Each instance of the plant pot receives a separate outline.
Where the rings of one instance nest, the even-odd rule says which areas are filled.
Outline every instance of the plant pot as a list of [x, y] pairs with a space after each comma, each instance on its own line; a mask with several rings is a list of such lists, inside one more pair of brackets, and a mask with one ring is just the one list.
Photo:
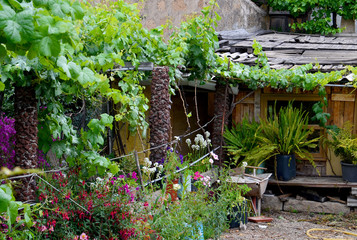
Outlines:
[[199, 240], [204, 240], [203, 225], [204, 224], [200, 221], [198, 221], [192, 225], [194, 225], [194, 230], [192, 230], [192, 236], [188, 237], [185, 237], [185, 240], [194, 240], [192, 239]]
[[236, 206], [232, 208], [232, 214], [230, 214], [228, 215], [228, 219], [230, 222], [230, 228], [236, 228], [240, 227], [240, 224], [247, 224], [248, 220], [248, 210], [247, 201], [245, 201], [240, 205]]
[[341, 161], [342, 175], [343, 180], [350, 182], [357, 182], [357, 165], [346, 163]]
[[178, 194], [176, 190], [174, 190], [173, 186], [174, 184], [178, 184], [179, 183], [179, 179], [175, 179], [173, 180], [172, 181], [172, 182], [167, 184], [166, 189], [166, 193], [170, 195], [171, 197], [171, 201], [175, 201], [178, 200]]
[[280, 155], [280, 154], [276, 156], [276, 178], [279, 180], [284, 181], [288, 181], [296, 177], [296, 162], [295, 155]]

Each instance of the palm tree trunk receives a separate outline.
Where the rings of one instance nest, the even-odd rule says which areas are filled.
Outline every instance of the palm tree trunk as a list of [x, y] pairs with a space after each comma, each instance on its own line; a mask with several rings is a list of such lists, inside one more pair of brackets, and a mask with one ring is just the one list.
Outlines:
[[157, 67], [153, 70], [152, 77], [151, 91], [150, 110], [149, 122], [150, 132], [150, 147], [156, 149], [152, 149], [150, 153], [150, 160], [153, 162], [158, 162], [166, 158], [166, 150], [167, 146], [161, 146], [170, 141], [171, 121], [170, 117], [171, 103], [169, 89], [169, 82], [168, 67]]
[[222, 147], [224, 144], [223, 134], [224, 128], [228, 123], [229, 111], [229, 99], [228, 88], [227, 84], [223, 84], [218, 80], [217, 79], [215, 96], [214, 103], [214, 114], [216, 117], [213, 123], [212, 141], [212, 145], [213, 149], [218, 148], [216, 147], [221, 147], [217, 152], [217, 154], [219, 158], [219, 164], [221, 165], [224, 157], [224, 153]]
[[[24, 169], [32, 169], [38, 167], [38, 158], [37, 154], [38, 144], [38, 139], [37, 132], [38, 134], [37, 102], [34, 87], [15, 87], [15, 105], [14, 103], [15, 117], [16, 143], [15, 148], [15, 165]], [[36, 196], [36, 183], [34, 178], [28, 177], [20, 180], [15, 186], [16, 200], [21, 201], [34, 201]]]

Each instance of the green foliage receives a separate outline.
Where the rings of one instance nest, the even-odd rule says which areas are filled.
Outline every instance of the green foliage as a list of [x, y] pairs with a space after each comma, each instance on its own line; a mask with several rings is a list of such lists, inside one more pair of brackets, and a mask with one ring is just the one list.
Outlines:
[[309, 139], [309, 137], [312, 133], [314, 129], [307, 129], [308, 121], [307, 113], [297, 108], [293, 108], [290, 102], [286, 108], [281, 108], [279, 111], [270, 109], [270, 116], [266, 119], [261, 119], [261, 125], [262, 131], [259, 137], [260, 147], [256, 148], [256, 151], [249, 156], [248, 159], [253, 158], [268, 158], [278, 154], [286, 155], [295, 154], [301, 158], [306, 159], [315, 167], [315, 164], [309, 150], [315, 148], [320, 139], [318, 138]]
[[[26, 224], [27, 227], [31, 227], [33, 224], [31, 214], [32, 216], [30, 205], [22, 203], [23, 202], [16, 201], [10, 184], [2, 184], [0, 187], [0, 224], [4, 222], [7, 226], [8, 232], [7, 237], [13, 237], [17, 239], [24, 239], [31, 236], [30, 232], [26, 230], [22, 231], [16, 228], [22, 224]], [[19, 208], [23, 208], [22, 214], [24, 219], [20, 221], [21, 217], [19, 214]], [[0, 230], [0, 238], [6, 237]]]
[[303, 30], [308, 33], [318, 33], [326, 35], [340, 33], [344, 29], [339, 29], [334, 27], [330, 25], [331, 21], [330, 17], [332, 13], [338, 14], [347, 19], [355, 19], [357, 15], [357, 5], [355, 1], [351, 0], [294, 0], [268, 0], [268, 4], [275, 10], [284, 11], [289, 11], [292, 16], [296, 18], [308, 13], [312, 12], [312, 20], [307, 21], [302, 23], [295, 23], [291, 26], [294, 30], [298, 29]]
[[215, 50], [218, 46], [218, 39], [214, 29], [216, 22], [220, 20], [220, 16], [213, 9], [218, 6], [215, 0], [210, 0], [209, 6], [205, 7], [202, 11], [203, 15], [199, 15], [181, 24], [180, 28], [176, 30], [170, 38], [168, 50], [174, 53], [172, 57], [182, 60], [178, 62], [174, 59], [167, 59], [168, 63], [173, 62], [184, 65], [190, 73], [189, 80], [199, 80], [203, 85], [205, 80], [210, 79], [211, 71], [215, 68], [217, 60], [217, 55], [215, 54]]
[[336, 156], [340, 156], [342, 158], [343, 162], [351, 164], [357, 165], [357, 140], [356, 135], [352, 134], [353, 126], [350, 122], [346, 122], [348, 123], [345, 123], [343, 128], [339, 129], [331, 130], [328, 131], [332, 139], [326, 139], [325, 142], [334, 149]]
[[[239, 165], [241, 162], [246, 160], [250, 155], [252, 151], [256, 151], [256, 148], [260, 145], [257, 138], [260, 134], [262, 130], [259, 123], [254, 121], [250, 122], [248, 117], [244, 117], [241, 123], [236, 123], [230, 130], [227, 126], [223, 135], [224, 139], [225, 137], [226, 148], [230, 156], [232, 156], [234, 166]], [[252, 159], [253, 161], [247, 162], [249, 166], [259, 166], [264, 159]]]

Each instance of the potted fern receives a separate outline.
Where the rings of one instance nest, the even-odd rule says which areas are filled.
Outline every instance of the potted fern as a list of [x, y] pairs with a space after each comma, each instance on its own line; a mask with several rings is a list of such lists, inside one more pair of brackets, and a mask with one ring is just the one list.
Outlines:
[[249, 158], [252, 151], [255, 151], [259, 144], [257, 137], [261, 133], [260, 123], [254, 121], [249, 121], [248, 117], [244, 117], [241, 122], [237, 123], [231, 128], [226, 127], [223, 137], [225, 138], [226, 148], [229, 156], [231, 157], [231, 167], [234, 168], [241, 165], [244, 160], [250, 166], [255, 166], [257, 167], [264, 163], [265, 159], [261, 158]]
[[343, 128], [329, 131], [331, 138], [326, 140], [329, 146], [331, 146], [337, 156], [340, 156], [342, 160], [341, 163], [342, 172], [342, 176], [345, 181], [352, 182], [357, 182], [357, 139], [356, 135], [352, 134], [352, 127], [353, 127], [351, 123], [347, 122]]
[[270, 116], [266, 119], [261, 119], [261, 132], [257, 137], [260, 145], [255, 149], [248, 158], [262, 159], [261, 158], [267, 159], [274, 156], [276, 157], [275, 166], [275, 174], [278, 180], [288, 181], [296, 176], [296, 155], [302, 159], [307, 159], [316, 169], [316, 166], [309, 150], [317, 147], [320, 137], [311, 139], [308, 139], [314, 130], [307, 127], [308, 123], [308, 114], [300, 108], [293, 108], [291, 102], [289, 102], [288, 106], [280, 109], [278, 114], [275, 107], [274, 110], [270, 109]]

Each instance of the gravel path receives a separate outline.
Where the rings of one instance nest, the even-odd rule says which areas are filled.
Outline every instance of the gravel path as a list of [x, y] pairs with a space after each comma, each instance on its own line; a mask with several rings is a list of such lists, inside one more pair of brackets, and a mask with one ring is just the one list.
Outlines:
[[[248, 240], [252, 239], [257, 240], [266, 240], [270, 239], [279, 240], [283, 239], [288, 240], [312, 239], [307, 236], [306, 233], [309, 229], [316, 228], [343, 230], [357, 234], [357, 213], [350, 214], [346, 216], [332, 215], [323, 215], [303, 213], [277, 212], [272, 212], [268, 213], [262, 213], [266, 216], [271, 217], [274, 219], [271, 223], [254, 223], [248, 222], [246, 230], [234, 229], [230, 229], [229, 233], [226, 233], [222, 235], [221, 239], [228, 239], [232, 240], [241, 239]], [[317, 231], [309, 233], [321, 239], [325, 238], [336, 239], [357, 239], [357, 237], [340, 233], [336, 233], [328, 231], [320, 232]]]

